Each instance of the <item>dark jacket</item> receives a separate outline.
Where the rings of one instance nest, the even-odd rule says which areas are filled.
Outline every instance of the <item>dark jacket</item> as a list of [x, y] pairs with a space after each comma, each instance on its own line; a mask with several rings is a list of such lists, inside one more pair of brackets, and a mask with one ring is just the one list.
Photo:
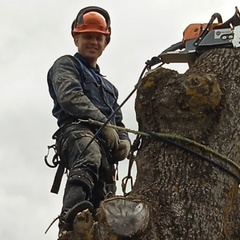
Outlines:
[[[99, 68], [92, 68], [88, 62], [78, 53], [73, 56], [67, 55], [63, 56], [56, 60], [52, 67], [50, 69], [47, 76], [49, 91], [54, 103], [54, 107], [52, 111], [53, 115], [58, 119], [58, 124], [60, 127], [66, 124], [82, 119], [86, 120], [91, 119], [96, 120], [101, 122], [105, 122], [118, 106], [117, 102], [118, 96], [118, 92], [114, 85], [101, 75]], [[118, 110], [110, 122], [112, 124], [123, 127], [121, 110]], [[128, 136], [126, 132], [119, 132], [120, 139], [128, 139]]]

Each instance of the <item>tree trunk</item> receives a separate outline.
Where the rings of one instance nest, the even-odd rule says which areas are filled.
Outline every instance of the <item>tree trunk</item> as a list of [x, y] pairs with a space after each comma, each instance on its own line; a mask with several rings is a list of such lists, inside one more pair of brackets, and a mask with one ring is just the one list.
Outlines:
[[[240, 105], [239, 101], [240, 83], [240, 49], [215, 49], [204, 53], [200, 56], [192, 67], [183, 74], [164, 68], [157, 68], [149, 72], [143, 79], [137, 93], [135, 108], [140, 130], [144, 132], [150, 132], [150, 137], [144, 136], [136, 156], [137, 176], [132, 192], [125, 198], [115, 198], [104, 201], [99, 208], [98, 221], [93, 223], [87, 239], [105, 239], [160, 240], [192, 239], [211, 240], [240, 239], [239, 184], [240, 171], [238, 166], [240, 162], [239, 151], [239, 125]], [[153, 133], [167, 133], [166, 137], [160, 137]], [[75, 237], [74, 239], [84, 239]]]
[[[231, 163], [194, 145], [190, 145], [183, 141], [181, 144], [193, 151], [201, 154], [230, 171], [225, 171], [214, 164], [206, 161], [187, 150], [170, 143], [154, 138], [143, 140], [142, 145], [137, 155], [137, 178], [131, 196], [146, 200], [152, 208], [152, 213], [150, 217], [149, 231], [143, 234], [141, 239], [220, 239], [240, 239], [239, 196], [239, 183], [236, 177], [240, 175], [238, 167]], [[183, 74], [179, 74], [175, 71], [162, 68], [156, 69], [148, 74], [143, 80], [136, 99], [136, 113], [141, 131], [148, 131], [168, 133], [191, 139], [207, 146], [211, 149], [225, 155], [235, 163], [240, 165], [239, 150], [239, 133], [240, 123], [239, 119], [240, 111], [239, 95], [240, 89], [240, 49], [214, 49], [203, 54], [199, 57], [194, 66]]]

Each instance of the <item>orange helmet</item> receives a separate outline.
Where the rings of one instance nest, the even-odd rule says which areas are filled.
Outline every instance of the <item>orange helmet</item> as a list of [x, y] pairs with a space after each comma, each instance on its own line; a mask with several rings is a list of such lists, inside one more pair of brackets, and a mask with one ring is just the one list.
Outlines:
[[76, 18], [73, 22], [72, 27], [72, 36], [73, 36], [78, 33], [90, 32], [94, 32], [101, 33], [107, 36], [108, 43], [110, 40], [111, 29], [110, 26], [110, 18], [106, 10], [103, 9], [98, 7], [86, 7], [79, 12]]

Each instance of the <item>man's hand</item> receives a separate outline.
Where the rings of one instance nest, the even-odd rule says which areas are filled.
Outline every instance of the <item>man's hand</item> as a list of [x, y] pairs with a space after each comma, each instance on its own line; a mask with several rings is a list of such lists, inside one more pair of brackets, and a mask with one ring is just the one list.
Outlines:
[[101, 136], [106, 142], [108, 148], [114, 150], [118, 149], [119, 143], [119, 137], [117, 133], [113, 128], [106, 126], [101, 130], [100, 136], [101, 134]]
[[114, 151], [113, 156], [115, 161], [120, 161], [126, 159], [130, 151], [130, 142], [127, 140], [119, 140], [119, 144], [117, 149], [118, 150]]

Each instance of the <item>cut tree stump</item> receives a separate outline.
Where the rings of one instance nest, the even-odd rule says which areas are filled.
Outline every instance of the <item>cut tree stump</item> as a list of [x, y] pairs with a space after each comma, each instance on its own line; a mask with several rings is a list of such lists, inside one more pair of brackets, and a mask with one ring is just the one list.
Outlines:
[[128, 198], [120, 197], [113, 197], [102, 202], [98, 210], [97, 216], [94, 219], [91, 213], [87, 210], [84, 211], [78, 214], [75, 219], [73, 225], [73, 231], [68, 233], [67, 237], [64, 236], [63, 240], [67, 239], [70, 240], [115, 240], [126, 239], [126, 237], [135, 236], [145, 230], [149, 220], [149, 209], [146, 203], [137, 200]]

